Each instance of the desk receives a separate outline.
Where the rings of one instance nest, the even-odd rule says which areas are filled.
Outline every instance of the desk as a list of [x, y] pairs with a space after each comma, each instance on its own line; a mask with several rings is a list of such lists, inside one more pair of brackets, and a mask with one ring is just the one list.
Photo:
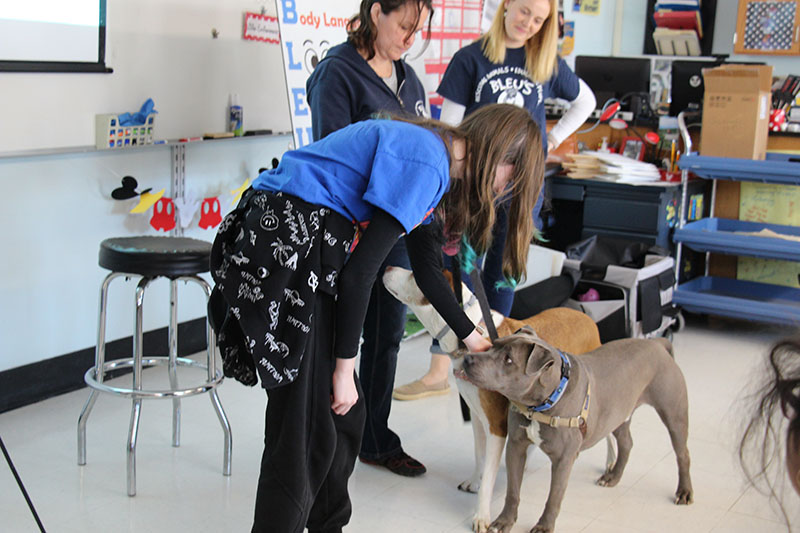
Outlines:
[[[543, 214], [544, 225], [543, 232], [548, 241], [545, 246], [563, 251], [571, 244], [594, 235], [599, 235], [637, 241], [659, 246], [674, 254], [674, 245], [671, 238], [672, 230], [677, 223], [680, 198], [680, 184], [667, 182], [650, 185], [631, 185], [591, 179], [581, 180], [560, 176], [551, 167], [545, 180], [545, 196], [548, 201]], [[703, 180], [694, 180], [689, 183], [688, 196], [703, 194], [703, 217], [709, 213], [709, 185]], [[688, 272], [693, 273], [703, 265], [697, 265], [697, 258], [689, 257]]]

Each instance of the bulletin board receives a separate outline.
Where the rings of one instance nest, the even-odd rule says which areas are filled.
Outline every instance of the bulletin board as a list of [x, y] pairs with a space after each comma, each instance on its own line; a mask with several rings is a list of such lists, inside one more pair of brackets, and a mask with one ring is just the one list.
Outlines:
[[736, 40], [734, 44], [734, 51], [739, 54], [792, 55], [800, 55], [800, 40], [797, 33], [800, 28], [800, 0], [739, 0], [738, 7], [736, 33]]
[[0, 115], [3, 125], [0, 129], [0, 154], [94, 145], [95, 114], [136, 112], [148, 98], [153, 98], [157, 112], [156, 139], [175, 139], [225, 131], [229, 93], [237, 93], [244, 112], [244, 130], [270, 129], [276, 132], [289, 132], [290, 126], [279, 44], [242, 39], [245, 13], [266, 9], [266, 14], [275, 15], [275, 4], [236, 0], [221, 2], [214, 0], [172, 0], [165, 2], [150, 0], [116, 0], [107, 4], [106, 64], [113, 73], [0, 73], [3, 97], [0, 101]]
[[[741, 182], [739, 214], [740, 220], [795, 226], [800, 226], [800, 186], [795, 186]], [[737, 279], [794, 287], [800, 287], [798, 276], [800, 272], [800, 263], [787, 261], [738, 256]]]

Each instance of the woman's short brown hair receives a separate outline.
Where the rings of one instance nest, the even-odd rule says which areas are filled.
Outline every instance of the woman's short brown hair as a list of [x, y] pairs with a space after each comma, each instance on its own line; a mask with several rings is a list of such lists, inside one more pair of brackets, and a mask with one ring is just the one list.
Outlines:
[[[383, 13], [388, 14], [410, 3], [417, 8], [414, 29], [419, 21], [423, 8], [427, 8], [429, 12], [428, 23], [428, 30], [425, 34], [425, 40], [429, 42], [433, 11], [432, 0], [361, 0], [359, 13], [350, 19], [348, 25], [348, 38], [359, 51], [367, 52], [367, 60], [374, 58], [375, 53], [374, 46], [377, 35], [377, 31], [370, 15], [372, 7], [375, 3], [379, 4]], [[409, 32], [408, 37], [413, 34]]]

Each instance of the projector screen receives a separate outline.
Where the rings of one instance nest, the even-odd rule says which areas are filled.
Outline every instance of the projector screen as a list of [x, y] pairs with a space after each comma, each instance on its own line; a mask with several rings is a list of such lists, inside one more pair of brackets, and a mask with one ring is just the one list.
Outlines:
[[39, 0], [35, 2], [0, 2], [0, 70], [28, 72], [40, 71], [53, 72], [111, 72], [105, 66], [105, 30], [106, 0]]

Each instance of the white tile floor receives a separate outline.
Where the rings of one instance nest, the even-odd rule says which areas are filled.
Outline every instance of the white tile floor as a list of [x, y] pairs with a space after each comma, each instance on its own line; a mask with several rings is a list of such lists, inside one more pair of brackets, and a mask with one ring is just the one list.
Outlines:
[[[58, 533], [126, 531], [137, 532], [248, 532], [263, 438], [264, 393], [229, 380], [219, 390], [234, 431], [233, 476], [222, 477], [222, 434], [208, 399], [197, 397], [184, 400], [182, 446], [170, 447], [170, 402], [144, 402], [138, 448], [138, 495], [130, 499], [125, 492], [125, 445], [129, 415], [129, 401], [101, 395], [88, 424], [88, 465], [79, 468], [76, 463], [76, 420], [88, 393], [81, 390], [0, 415], [0, 432], [48, 532]], [[771, 326], [698, 318], [675, 336], [676, 357], [688, 381], [690, 400], [690, 441], [695, 504], [681, 508], [670, 503], [677, 483], [677, 469], [666, 431], [651, 408], [645, 406], [634, 416], [632, 457], [619, 486], [612, 489], [595, 486], [605, 458], [604, 444], [584, 453], [577, 461], [557, 525], [558, 533], [577, 532], [779, 532], [788, 530], [772, 504], [744, 483], [735, 460], [735, 440], [744, 417], [740, 401], [744, 390], [757, 372], [770, 343], [793, 330]], [[390, 425], [400, 434], [406, 451], [426, 464], [429, 473], [417, 479], [405, 479], [378, 468], [358, 464], [350, 485], [355, 509], [347, 533], [404, 532], [468, 532], [476, 496], [456, 491], [457, 484], [470, 475], [473, 464], [472, 430], [461, 421], [457, 395], [453, 386], [449, 395], [413, 402], [394, 402]], [[548, 460], [539, 450], [530, 453], [516, 533], [530, 530], [542, 510], [549, 483]], [[8, 467], [0, 463], [0, 531], [18, 533], [38, 531]], [[398, 384], [416, 378], [427, 368], [429, 337], [423, 336], [403, 343], [398, 371]], [[501, 510], [506, 476], [501, 466], [493, 504], [494, 516]], [[792, 492], [786, 496], [786, 508], [800, 529], [800, 500]], [[146, 371], [146, 378], [159, 379], [160, 368]]]

